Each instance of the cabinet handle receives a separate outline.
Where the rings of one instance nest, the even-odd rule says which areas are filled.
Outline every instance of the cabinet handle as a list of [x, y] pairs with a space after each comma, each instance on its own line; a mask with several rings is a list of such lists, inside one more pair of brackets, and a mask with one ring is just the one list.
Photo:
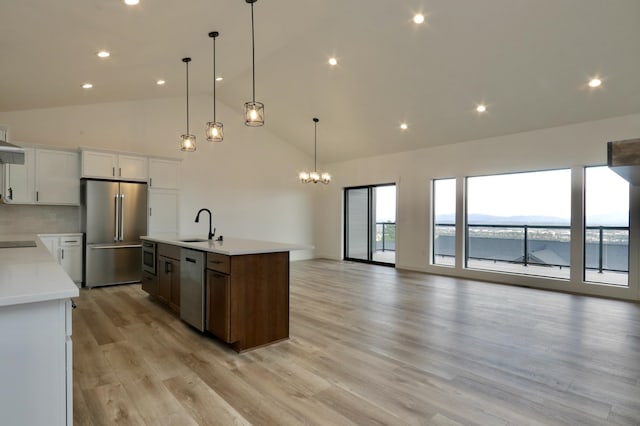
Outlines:
[[224, 262], [222, 261], [210, 261], [210, 263], [215, 264], [221, 264]]
[[112, 167], [112, 176], [116, 177], [115, 176], [115, 167]]
[[61, 249], [61, 259], [64, 259], [64, 249]]
[[172, 272], [172, 264], [167, 262], [165, 262], [165, 273], [169, 273]]
[[13, 190], [10, 186], [8, 190], [9, 192], [9, 199], [12, 200], [13, 200]]
[[121, 169], [119, 166], [119, 177], [121, 177], [122, 176]]
[[150, 206], [149, 211], [149, 216], [152, 216], [152, 209]]
[[152, 179], [150, 176], [149, 180], [150, 184], [149, 184], [151, 188], [152, 186]]
[[39, 191], [36, 191], [36, 201], [39, 201]]

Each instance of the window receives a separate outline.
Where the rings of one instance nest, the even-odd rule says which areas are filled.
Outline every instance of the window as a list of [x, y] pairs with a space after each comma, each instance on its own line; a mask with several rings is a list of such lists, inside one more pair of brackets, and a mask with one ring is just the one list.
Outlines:
[[628, 287], [629, 254], [629, 184], [622, 178], [605, 166], [601, 167], [585, 167], [585, 235], [584, 258], [585, 262], [584, 279], [587, 282], [608, 284]]
[[386, 264], [395, 264], [396, 231], [396, 186], [392, 184], [349, 188], [345, 188], [345, 259]]
[[465, 256], [466, 267], [476, 269], [569, 279], [570, 251], [571, 179], [570, 169], [558, 170], [507, 174], [467, 178], [467, 218]]
[[456, 178], [438, 179], [433, 181], [433, 217], [432, 242], [433, 246], [432, 253], [432, 264], [437, 265], [454, 266], [455, 262], [456, 216]]

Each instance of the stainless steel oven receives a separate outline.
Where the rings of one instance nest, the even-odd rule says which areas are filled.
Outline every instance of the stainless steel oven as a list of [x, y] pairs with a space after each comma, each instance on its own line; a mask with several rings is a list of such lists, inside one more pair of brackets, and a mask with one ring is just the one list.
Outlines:
[[142, 241], [142, 267], [143, 271], [156, 276], [157, 265], [156, 252], [156, 243], [151, 242], [147, 241]]

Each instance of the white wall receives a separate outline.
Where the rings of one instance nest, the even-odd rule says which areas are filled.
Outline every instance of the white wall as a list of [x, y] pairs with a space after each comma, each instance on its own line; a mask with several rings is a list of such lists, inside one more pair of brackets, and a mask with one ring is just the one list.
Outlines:
[[[0, 123], [8, 125], [12, 141], [69, 147], [97, 147], [151, 155], [182, 158], [182, 183], [179, 226], [181, 234], [206, 234], [208, 225], [193, 223], [197, 210], [202, 207], [211, 208], [218, 235], [258, 239], [312, 245], [313, 213], [313, 190], [298, 183], [297, 172], [310, 162], [311, 158], [269, 133], [268, 122], [261, 128], [249, 128], [243, 124], [242, 115], [221, 104], [217, 103], [217, 119], [225, 124], [225, 141], [214, 145], [205, 141], [204, 133], [205, 123], [211, 120], [211, 98], [207, 96], [190, 97], [190, 132], [195, 134], [198, 140], [198, 150], [193, 153], [181, 153], [178, 149], [179, 136], [186, 131], [185, 98], [175, 98], [76, 106], [0, 113]], [[292, 252], [292, 260], [312, 257], [313, 251]]]
[[[640, 135], [640, 114], [547, 129], [408, 152], [361, 159], [328, 165], [326, 169], [332, 174], [333, 180], [330, 190], [322, 192], [315, 200], [318, 220], [315, 225], [316, 256], [341, 260], [343, 247], [342, 233], [343, 227], [343, 187], [395, 182], [397, 186], [397, 267], [407, 269], [486, 280], [603, 295], [615, 297], [637, 299], [639, 294], [638, 278], [635, 272], [630, 275], [630, 288], [625, 290], [601, 286], [585, 285], [572, 275], [571, 283], [531, 277], [516, 277], [502, 274], [465, 270], [461, 267], [452, 268], [430, 265], [428, 256], [431, 238], [430, 219], [430, 181], [435, 178], [458, 177], [529, 170], [537, 170], [606, 164], [606, 141], [636, 138]], [[632, 241], [631, 267], [638, 270], [638, 254]], [[632, 238], [637, 241], [634, 235], [632, 217]]]

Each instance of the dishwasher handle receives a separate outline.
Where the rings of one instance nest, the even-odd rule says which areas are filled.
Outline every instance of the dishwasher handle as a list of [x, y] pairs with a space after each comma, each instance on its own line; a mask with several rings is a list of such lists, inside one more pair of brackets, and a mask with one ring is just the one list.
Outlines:
[[194, 263], [194, 264], [197, 263], [195, 259], [189, 257], [185, 257], [185, 259], [187, 262]]

